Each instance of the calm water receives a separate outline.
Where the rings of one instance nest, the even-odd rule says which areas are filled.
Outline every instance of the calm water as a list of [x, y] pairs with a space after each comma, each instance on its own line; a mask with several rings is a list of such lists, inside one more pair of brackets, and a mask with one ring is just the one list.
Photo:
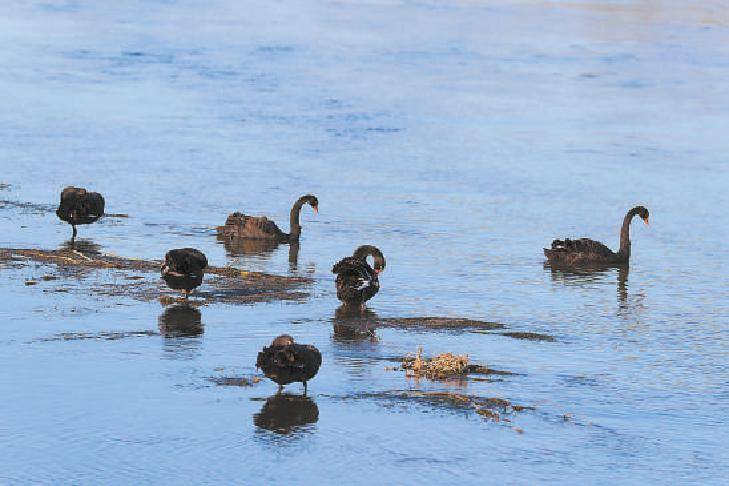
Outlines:
[[[304, 232], [296, 273], [313, 277], [312, 297], [304, 302], [205, 306], [200, 309], [201, 334], [172, 338], [152, 335], [166, 319], [161, 303], [44, 290], [85, 288], [104, 274], [23, 285], [54, 270], [40, 265], [0, 269], [0, 482], [264, 482], [281, 476], [295, 482], [506, 482], [723, 482], [729, 473], [729, 286], [727, 282], [729, 225], [729, 103], [729, 17], [724, 2], [488, 2], [406, 1], [340, 2], [130, 1], [123, 4], [73, 0], [52, 2], [6, 1], [0, 21], [0, 92], [0, 183], [0, 199], [42, 205], [0, 208], [0, 246], [59, 248], [71, 233], [44, 205], [55, 205], [62, 186], [75, 183], [104, 193], [108, 212], [130, 214], [79, 230], [104, 253], [160, 259], [169, 247], [192, 246], [202, 249], [212, 263], [282, 274], [290, 272], [286, 246], [265, 255], [228, 257], [210, 230], [235, 209], [270, 216], [286, 227], [289, 204], [300, 194], [313, 191], [320, 199], [320, 215], [303, 210]], [[498, 321], [512, 330], [551, 334], [556, 342], [531, 342], [490, 334], [377, 329], [377, 340], [343, 341], [332, 332], [336, 302], [330, 266], [361, 243], [377, 244], [389, 259], [381, 290], [368, 307], [380, 317], [450, 316]], [[301, 426], [271, 425], [266, 411], [275, 407], [276, 386], [267, 380], [249, 388], [215, 386], [208, 377], [252, 375], [257, 351], [283, 331], [321, 348], [325, 363], [297, 408]], [[633, 224], [633, 258], [629, 274], [565, 275], [544, 268], [541, 248], [558, 236], [591, 236], [615, 247], [624, 211], [640, 202], [651, 209], [651, 227]], [[466, 352], [474, 361], [518, 373], [499, 382], [468, 382], [462, 385], [409, 381], [382, 359], [413, 352], [421, 345], [427, 353]], [[450, 391], [484, 397], [501, 397], [537, 410], [512, 416], [513, 423], [487, 421], [474, 413], [380, 399], [379, 394], [406, 389]], [[121, 339], [52, 339], [63, 333], [125, 333]]]

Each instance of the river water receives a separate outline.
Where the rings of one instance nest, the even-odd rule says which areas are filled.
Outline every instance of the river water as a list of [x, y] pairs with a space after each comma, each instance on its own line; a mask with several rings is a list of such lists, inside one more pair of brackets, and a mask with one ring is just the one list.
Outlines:
[[[729, 474], [729, 285], [727, 281], [729, 225], [729, 137], [729, 13], [724, 2], [487, 1], [125, 1], [10, 1], [0, 17], [0, 92], [0, 183], [0, 247], [60, 248], [71, 234], [51, 211], [63, 186], [74, 184], [104, 193], [108, 212], [130, 215], [79, 228], [86, 244], [113, 255], [161, 259], [168, 248], [191, 246], [203, 250], [214, 265], [314, 278], [307, 300], [243, 305], [210, 304], [199, 308], [199, 331], [164, 338], [156, 334], [172, 312], [159, 303], [80, 292], [95, 278], [93, 274], [43, 281], [53, 268], [34, 264], [0, 267], [0, 483], [214, 482], [423, 483], [722, 483]], [[388, 261], [379, 293], [367, 306], [376, 319], [428, 316], [461, 317], [502, 323], [508, 330], [550, 334], [554, 342], [513, 339], [500, 333], [380, 328], [368, 339], [344, 339], [334, 331], [337, 303], [330, 266], [364, 242], [380, 246]], [[212, 231], [233, 209], [270, 216], [287, 229], [288, 209], [297, 196], [311, 191], [319, 197], [319, 216], [305, 208], [298, 265], [290, 267], [287, 247], [251, 255], [228, 255]], [[556, 237], [590, 236], [616, 248], [623, 214], [638, 203], [651, 209], [651, 226], [633, 224], [631, 271], [572, 274], [545, 269], [542, 249]], [[299, 384], [289, 385], [283, 405], [267, 379], [250, 387], [218, 386], [209, 377], [252, 375], [258, 350], [284, 331], [321, 349], [324, 364], [303, 399]], [[426, 354], [467, 353], [473, 362], [516, 373], [492, 380], [451, 383], [408, 379], [386, 359], [414, 352], [422, 346]], [[404, 393], [441, 391], [477, 397], [497, 397], [535, 408], [494, 421], [463, 408], [401, 398]], [[294, 425], [267, 418], [274, 407], [291, 407]]]

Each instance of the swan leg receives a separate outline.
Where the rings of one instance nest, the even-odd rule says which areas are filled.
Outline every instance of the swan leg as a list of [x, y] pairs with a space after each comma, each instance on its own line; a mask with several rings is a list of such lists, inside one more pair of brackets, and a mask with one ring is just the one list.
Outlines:
[[307, 386], [307, 382], [305, 381], [303, 382], [304, 390], [304, 396], [308, 395], [307, 394], [307, 390], [308, 390]]
[[281, 393], [283, 390], [283, 385], [279, 384], [278, 387], [277, 394], [281, 394]]

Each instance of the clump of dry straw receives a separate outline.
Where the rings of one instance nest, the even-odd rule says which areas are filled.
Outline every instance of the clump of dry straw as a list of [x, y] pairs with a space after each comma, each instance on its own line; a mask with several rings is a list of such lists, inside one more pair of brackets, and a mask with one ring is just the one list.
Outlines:
[[425, 377], [433, 379], [465, 374], [468, 370], [468, 355], [454, 355], [451, 353], [444, 353], [431, 358], [424, 358], [422, 348], [419, 348], [415, 356], [411, 355], [403, 359], [402, 367], [406, 372], [406, 376], [419, 377]]

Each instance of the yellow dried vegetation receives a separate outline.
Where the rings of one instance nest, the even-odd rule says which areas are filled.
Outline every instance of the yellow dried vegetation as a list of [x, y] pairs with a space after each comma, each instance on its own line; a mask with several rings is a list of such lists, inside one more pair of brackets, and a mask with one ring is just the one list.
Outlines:
[[468, 355], [454, 355], [451, 353], [443, 353], [431, 358], [424, 358], [422, 348], [419, 348], [415, 355], [410, 355], [404, 358], [402, 364], [402, 368], [406, 371], [406, 376], [417, 377], [425, 377], [433, 379], [444, 378], [466, 374], [468, 370], [468, 364], [469, 360]]

